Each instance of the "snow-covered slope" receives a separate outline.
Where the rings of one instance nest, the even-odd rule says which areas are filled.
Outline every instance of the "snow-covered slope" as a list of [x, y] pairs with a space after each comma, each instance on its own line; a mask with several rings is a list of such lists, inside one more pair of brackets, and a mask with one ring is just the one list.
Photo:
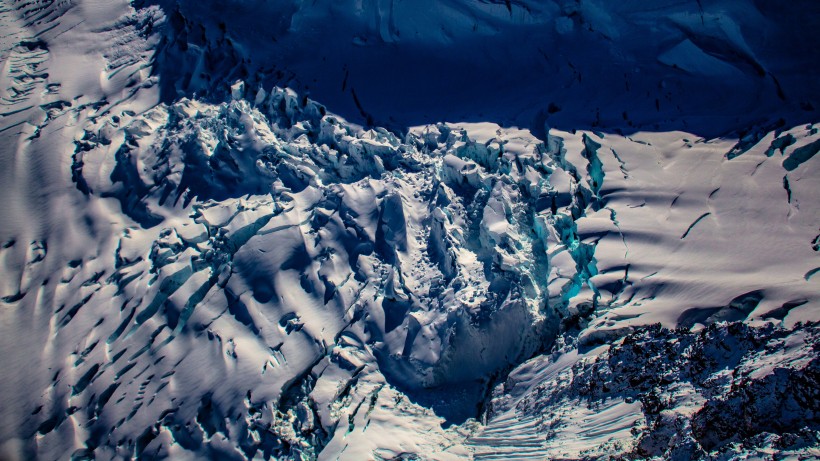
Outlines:
[[640, 2], [385, 2], [84, 2], [1, 2], [0, 251], [0, 459], [432, 459], [729, 458], [733, 456], [818, 456], [818, 247], [820, 247], [817, 102], [816, 53], [788, 23], [817, 24], [819, 16], [813, 1], [776, 9], [763, 2], [663, 2], [650, 9]]
[[679, 1], [519, 0], [399, 0], [235, 1], [221, 2], [146, 0], [145, 5], [159, 5], [169, 16], [154, 69], [161, 75], [164, 98], [175, 99], [181, 94], [216, 94], [236, 79], [286, 86], [322, 102], [346, 119], [399, 129], [444, 121], [488, 121], [531, 128], [541, 136], [545, 117], [551, 126], [567, 130], [605, 126], [631, 133], [644, 127], [652, 131], [685, 130], [709, 138], [777, 117], [792, 118], [791, 126], [816, 117], [820, 106], [820, 85], [815, 77], [819, 53], [805, 32], [820, 27], [820, 6], [813, 0], [794, 1], [786, 5], [744, 0]]

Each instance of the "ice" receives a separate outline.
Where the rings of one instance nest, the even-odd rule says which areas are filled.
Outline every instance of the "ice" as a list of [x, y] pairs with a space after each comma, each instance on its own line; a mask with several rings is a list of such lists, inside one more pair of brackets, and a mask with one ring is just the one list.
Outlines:
[[707, 3], [570, 1], [274, 2], [113, 1], [0, 3], [0, 351], [5, 372], [0, 381], [0, 459], [503, 459], [628, 457], [668, 459], [817, 456], [818, 231], [818, 94], [815, 53], [803, 31], [816, 29], [820, 13], [811, 1], [779, 6], [737, 0]]

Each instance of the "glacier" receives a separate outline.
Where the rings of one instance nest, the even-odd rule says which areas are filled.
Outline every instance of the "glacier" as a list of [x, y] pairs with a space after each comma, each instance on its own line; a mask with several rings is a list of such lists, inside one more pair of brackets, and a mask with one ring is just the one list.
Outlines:
[[0, 364], [0, 459], [408, 459], [809, 459], [820, 456], [820, 316], [818, 173], [820, 86], [815, 79], [818, 54], [804, 33], [820, 23], [820, 8], [805, 0], [780, 6], [752, 1], [639, 2], [494, 0], [398, 1], [38, 1], [0, 1], [0, 163]]

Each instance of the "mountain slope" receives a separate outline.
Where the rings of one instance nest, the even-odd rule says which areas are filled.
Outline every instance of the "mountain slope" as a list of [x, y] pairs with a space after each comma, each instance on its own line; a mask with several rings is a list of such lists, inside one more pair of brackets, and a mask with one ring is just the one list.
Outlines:
[[[0, 453], [4, 459], [362, 459], [715, 458], [774, 455], [817, 456], [818, 209], [816, 85], [810, 77], [811, 53], [784, 24], [802, 7], [804, 24], [818, 20], [810, 2], [779, 11], [746, 2], [660, 4], [652, 11], [637, 3], [460, 2], [454, 0], [419, 9], [400, 2], [302, 3], [2, 2], [2, 75], [0, 225], [0, 347], [5, 373], [0, 380]], [[549, 44], [572, 58], [531, 66], [540, 44]], [[601, 77], [603, 69], [634, 70], [621, 81]], [[659, 39], [645, 46], [635, 38], [647, 28]], [[534, 30], [532, 42], [509, 48]]]

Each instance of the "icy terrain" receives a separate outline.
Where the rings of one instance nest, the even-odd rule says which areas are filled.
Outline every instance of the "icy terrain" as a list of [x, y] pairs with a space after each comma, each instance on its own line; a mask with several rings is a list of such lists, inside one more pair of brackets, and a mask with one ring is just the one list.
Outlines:
[[655, 2], [421, 1], [1, 1], [0, 6], [0, 358], [0, 459], [652, 459], [806, 459], [820, 456], [820, 259], [820, 146], [818, 52], [805, 34], [820, 24], [820, 6], [813, 2]]

